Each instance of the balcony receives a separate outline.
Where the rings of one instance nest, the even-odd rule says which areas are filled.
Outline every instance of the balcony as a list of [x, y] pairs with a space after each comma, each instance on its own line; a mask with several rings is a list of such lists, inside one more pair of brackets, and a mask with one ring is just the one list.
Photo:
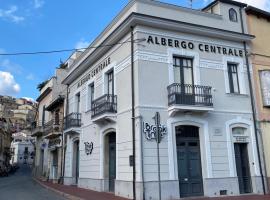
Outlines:
[[62, 121], [60, 120], [56, 120], [54, 119], [44, 124], [44, 135], [46, 139], [49, 139], [54, 138], [60, 135], [61, 135], [62, 129]]
[[101, 121], [114, 121], [114, 118], [117, 116], [115, 115], [117, 112], [117, 97], [116, 95], [106, 94], [92, 101], [91, 108], [91, 113], [92, 121], [96, 122]]
[[213, 104], [212, 100], [211, 87], [209, 86], [205, 86], [195, 85], [185, 84], [173, 83], [167, 87], [168, 93], [168, 98], [169, 114], [172, 115], [179, 111], [184, 111], [203, 112], [207, 112], [211, 110], [213, 110]]
[[81, 113], [71, 113], [67, 115], [64, 119], [64, 128], [65, 132], [66, 130], [75, 128], [76, 129], [80, 128], [81, 124]]
[[34, 122], [32, 125], [32, 136], [35, 137], [42, 136], [44, 132], [44, 125], [43, 127], [42, 122], [36, 123], [38, 122]]

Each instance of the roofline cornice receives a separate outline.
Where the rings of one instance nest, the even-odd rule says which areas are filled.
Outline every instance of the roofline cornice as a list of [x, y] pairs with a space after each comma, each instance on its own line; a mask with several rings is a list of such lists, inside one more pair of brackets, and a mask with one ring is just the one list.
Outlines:
[[[235, 32], [227, 30], [210, 27], [201, 25], [184, 22], [176, 20], [169, 19], [152, 16], [133, 12], [106, 38], [99, 45], [117, 43], [120, 39], [130, 31], [130, 27], [138, 25], [150, 26], [156, 28], [162, 28], [166, 30], [170, 30], [182, 32], [211, 37], [230, 40], [239, 42], [244, 41], [251, 41], [254, 37], [253, 35], [243, 34], [239, 32]], [[69, 85], [78, 77], [90, 66], [92, 65], [112, 47], [104, 47], [102, 48], [97, 48], [91, 52], [89, 52], [78, 60], [78, 61], [74, 67], [74, 70], [69, 73], [62, 83], [68, 85]]]

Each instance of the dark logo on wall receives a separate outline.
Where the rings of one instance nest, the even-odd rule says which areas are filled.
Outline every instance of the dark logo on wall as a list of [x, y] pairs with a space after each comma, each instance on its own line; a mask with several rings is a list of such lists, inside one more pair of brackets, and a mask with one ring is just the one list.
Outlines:
[[[144, 122], [143, 123], [143, 131], [147, 140], [152, 140], [156, 139], [156, 135], [157, 129], [156, 125], [152, 125], [148, 123]], [[163, 138], [166, 133], [167, 133], [167, 129], [165, 125], [160, 125], [159, 128], [159, 130], [161, 138]]]
[[93, 142], [88, 143], [90, 142], [84, 142], [85, 146], [85, 151], [86, 155], [88, 155], [92, 154], [93, 148]]

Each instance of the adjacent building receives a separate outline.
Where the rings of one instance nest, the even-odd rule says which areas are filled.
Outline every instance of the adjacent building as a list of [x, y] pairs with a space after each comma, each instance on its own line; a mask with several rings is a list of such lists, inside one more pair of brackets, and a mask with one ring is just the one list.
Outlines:
[[37, 99], [38, 104], [38, 110], [39, 110], [35, 126], [32, 132], [32, 136], [36, 138], [36, 152], [34, 172], [37, 177], [42, 177], [46, 179], [52, 180], [54, 182], [59, 182], [63, 173], [63, 158], [62, 154], [63, 150], [62, 145], [63, 137], [62, 132], [63, 128], [64, 108], [64, 101], [66, 93], [67, 93], [65, 85], [61, 84], [62, 81], [66, 75], [66, 65], [64, 64], [57, 68], [54, 76], [44, 84], [43, 88], [41, 88], [40, 95]]
[[[108, 191], [127, 198], [146, 199], [158, 199], [160, 193], [162, 199], [170, 199], [194, 196], [209, 196], [236, 195], [248, 193], [263, 193], [260, 159], [256, 147], [256, 134], [253, 117], [248, 75], [253, 76], [253, 71], [245, 52], [250, 49], [250, 44], [254, 36], [249, 33], [245, 11], [246, 4], [225, 0], [216, 0], [201, 10], [190, 9], [156, 1], [144, 0], [132, 0], [125, 7], [93, 42], [90, 46], [102, 46], [102, 48], [91, 48], [86, 50], [68, 66], [68, 74], [62, 82], [67, 85], [66, 110], [64, 121], [64, 184], [71, 185], [98, 191]], [[157, 140], [156, 121], [161, 121], [158, 130], [162, 138]]]
[[260, 131], [262, 138], [263, 145], [267, 180], [269, 188], [270, 166], [270, 103], [270, 42], [269, 38], [270, 26], [270, 13], [264, 11], [254, 7], [248, 6], [246, 9], [247, 18], [248, 30], [250, 34], [255, 35], [255, 39], [251, 42], [250, 56], [253, 68], [254, 92], [256, 99], [257, 115], [257, 119], [258, 127]]
[[5, 165], [9, 164], [12, 154], [10, 147], [12, 140], [12, 134], [24, 130], [31, 130], [31, 122], [33, 122], [37, 111], [36, 108], [36, 103], [28, 99], [22, 98], [15, 98], [8, 96], [0, 96], [0, 165], [5, 164]]
[[24, 132], [20, 132], [12, 134], [12, 137], [13, 139], [10, 146], [11, 150], [11, 156], [10, 163], [13, 164], [23, 164], [32, 165], [34, 160], [35, 151], [34, 150], [34, 138], [31, 137], [30, 132], [26, 131], [22, 131]]

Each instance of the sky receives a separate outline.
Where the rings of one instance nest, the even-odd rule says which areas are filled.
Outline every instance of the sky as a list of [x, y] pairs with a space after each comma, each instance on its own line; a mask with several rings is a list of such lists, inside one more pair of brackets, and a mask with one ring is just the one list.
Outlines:
[[[99, 35], [99, 34], [128, 2], [130, 0], [76, 0], [78, 1], [64, 0], [0, 0], [0, 53], [28, 52], [43, 51], [78, 48], [85, 47]], [[8, 95], [16, 97], [26, 97], [35, 99], [39, 96], [39, 92], [36, 88], [38, 84], [54, 75], [55, 68], [59, 66], [60, 61], [65, 61], [72, 52], [65, 52], [64, 53], [12, 56], [0, 56], [0, 95]], [[237, 0], [269, 11], [270, 11], [270, 0]], [[189, 0], [161, 0], [161, 1], [186, 7], [190, 6]], [[193, 0], [193, 8], [202, 8], [213, 0]]]

